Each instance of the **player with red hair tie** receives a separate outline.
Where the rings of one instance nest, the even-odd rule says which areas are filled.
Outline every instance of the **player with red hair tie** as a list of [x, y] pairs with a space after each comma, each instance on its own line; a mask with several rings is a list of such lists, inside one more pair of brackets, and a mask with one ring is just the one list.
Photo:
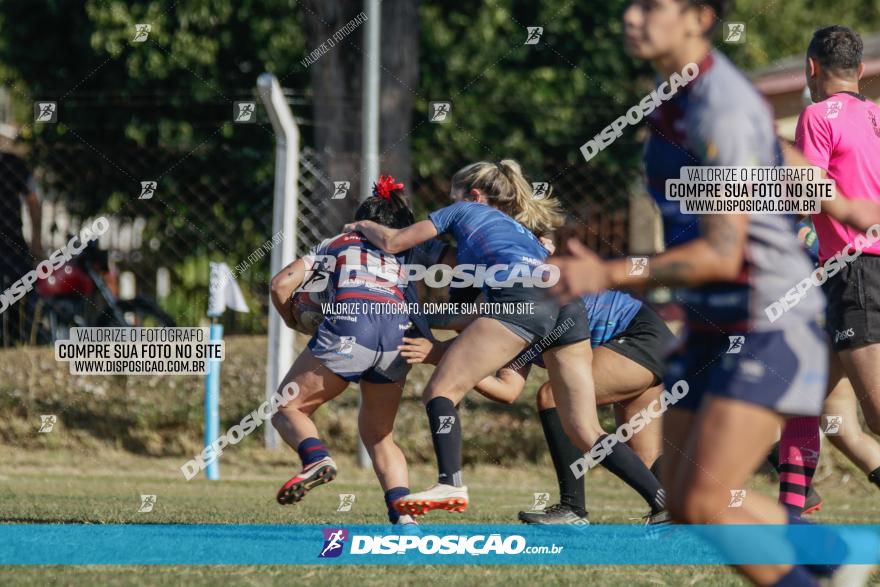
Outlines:
[[[281, 383], [282, 388], [292, 382], [299, 386], [299, 395], [280, 409], [272, 418], [273, 425], [285, 441], [298, 452], [302, 462], [302, 470], [284, 484], [278, 492], [276, 500], [283, 505], [298, 503], [311, 489], [335, 479], [337, 468], [310, 417], [317, 408], [341, 394], [352, 383], [360, 383], [362, 400], [358, 423], [361, 438], [371, 458], [375, 472], [384, 491], [391, 523], [413, 524], [410, 516], [400, 516], [390, 505], [398, 498], [409, 493], [407, 465], [403, 454], [392, 438], [393, 424], [410, 366], [397, 349], [405, 335], [431, 336], [429, 327], [420, 316], [409, 314], [400, 306], [417, 302], [414, 284], [408, 284], [402, 268], [405, 263], [435, 264], [446, 247], [436, 240], [394, 255], [382, 252], [358, 232], [347, 232], [325, 240], [304, 256], [288, 265], [271, 280], [272, 303], [290, 328], [300, 328], [292, 311], [297, 291], [313, 289], [308, 284], [319, 283], [321, 291], [311, 291], [309, 295], [333, 306], [336, 311], [326, 316]], [[373, 188], [373, 196], [362, 202], [355, 215], [356, 220], [369, 220], [383, 226], [403, 228], [413, 224], [413, 215], [403, 197], [403, 185], [390, 176], [382, 176]]]

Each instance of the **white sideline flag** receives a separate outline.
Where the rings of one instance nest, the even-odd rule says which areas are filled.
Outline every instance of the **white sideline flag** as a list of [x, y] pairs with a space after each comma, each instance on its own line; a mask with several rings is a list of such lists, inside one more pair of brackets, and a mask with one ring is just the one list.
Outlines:
[[208, 310], [208, 317], [220, 317], [227, 308], [238, 312], [249, 313], [249, 308], [230, 268], [223, 262], [218, 263], [210, 262], [210, 276]]

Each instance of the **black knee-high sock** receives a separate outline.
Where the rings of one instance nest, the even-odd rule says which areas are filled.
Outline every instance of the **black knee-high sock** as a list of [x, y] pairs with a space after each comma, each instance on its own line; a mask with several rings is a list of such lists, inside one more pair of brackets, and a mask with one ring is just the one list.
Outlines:
[[779, 459], [779, 444], [777, 441], [771, 448], [766, 460], [773, 468], [778, 474], [780, 466]]
[[[632, 450], [625, 443], [617, 442], [601, 462], [603, 466], [639, 493], [651, 508], [651, 513], [657, 513], [665, 508], [665, 497], [662, 487], [657, 479]], [[593, 447], [600, 445], [607, 434], [601, 436]]]
[[462, 486], [461, 477], [461, 429], [457, 410], [452, 401], [444, 397], [438, 397], [429, 401], [426, 407], [439, 472], [438, 483], [457, 486]]
[[583, 456], [566, 435], [564, 431], [556, 407], [538, 411], [544, 435], [548, 445], [559, 485], [561, 503], [568, 506], [582, 515], [585, 511], [585, 500], [584, 477], [577, 478], [572, 470], [570, 465]]
[[877, 468], [868, 475], [868, 480], [880, 489], [880, 468]]
[[663, 456], [661, 453], [656, 459], [650, 468], [651, 473], [653, 474], [658, 481], [661, 479], [662, 461]]

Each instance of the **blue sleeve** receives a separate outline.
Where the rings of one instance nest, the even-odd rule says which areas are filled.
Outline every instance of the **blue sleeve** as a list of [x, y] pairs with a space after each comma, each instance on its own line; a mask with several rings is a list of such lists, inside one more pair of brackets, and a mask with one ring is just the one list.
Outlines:
[[429, 214], [429, 218], [434, 225], [440, 235], [448, 232], [453, 224], [460, 219], [467, 205], [467, 202], [458, 202], [449, 206], [440, 209]]
[[417, 264], [429, 266], [439, 263], [448, 245], [435, 238], [418, 245], [412, 249], [411, 262]]

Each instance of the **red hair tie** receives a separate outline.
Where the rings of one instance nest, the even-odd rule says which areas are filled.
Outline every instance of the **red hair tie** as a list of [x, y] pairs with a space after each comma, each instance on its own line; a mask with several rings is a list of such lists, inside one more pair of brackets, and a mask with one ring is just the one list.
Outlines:
[[391, 176], [386, 176], [382, 175], [379, 179], [373, 186], [373, 195], [383, 199], [390, 200], [392, 191], [399, 190], [404, 188], [404, 184], [398, 182]]

